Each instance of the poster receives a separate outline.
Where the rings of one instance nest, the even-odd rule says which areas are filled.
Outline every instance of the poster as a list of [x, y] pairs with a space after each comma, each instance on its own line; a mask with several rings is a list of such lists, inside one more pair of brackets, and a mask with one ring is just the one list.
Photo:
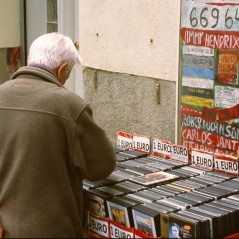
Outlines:
[[190, 150], [194, 149], [214, 153], [224, 154], [238, 157], [239, 131], [239, 0], [181, 0], [181, 7], [180, 46], [180, 64], [179, 75], [181, 84], [179, 84], [179, 116], [180, 120], [179, 127], [179, 142]]

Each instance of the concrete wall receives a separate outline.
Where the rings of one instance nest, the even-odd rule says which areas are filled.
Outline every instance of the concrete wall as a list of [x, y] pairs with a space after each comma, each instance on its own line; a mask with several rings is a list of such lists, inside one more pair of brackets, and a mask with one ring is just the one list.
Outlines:
[[[94, 119], [103, 127], [104, 127], [112, 139], [116, 139], [117, 131], [122, 130], [129, 132], [139, 133], [169, 140], [174, 142], [175, 126], [175, 82], [158, 79], [111, 72], [87, 68], [84, 72], [84, 80], [86, 100], [89, 102], [94, 111]], [[155, 97], [155, 88], [157, 84], [160, 84], [160, 89], [161, 93], [160, 104], [157, 104]], [[95, 86], [95, 78], [97, 82]]]
[[0, 31], [1, 35], [0, 40], [0, 84], [4, 82], [9, 79], [10, 75], [19, 67], [20, 53], [20, 19], [19, 0], [0, 0]]
[[[118, 130], [130, 132], [140, 133], [169, 140], [175, 142], [175, 133], [176, 91], [176, 87], [178, 68], [178, 48], [180, 11], [179, 7], [180, 1], [170, 0], [122, 0], [118, 1], [112, 0], [80, 0], [80, 9], [80, 24], [79, 28], [80, 36], [80, 52], [85, 61], [87, 69], [84, 72], [84, 82], [85, 98], [93, 108], [95, 117], [98, 123], [102, 125], [114, 140]], [[155, 87], [158, 82], [160, 85], [160, 105], [155, 102]], [[97, 72], [97, 90], [94, 85], [95, 71]]]

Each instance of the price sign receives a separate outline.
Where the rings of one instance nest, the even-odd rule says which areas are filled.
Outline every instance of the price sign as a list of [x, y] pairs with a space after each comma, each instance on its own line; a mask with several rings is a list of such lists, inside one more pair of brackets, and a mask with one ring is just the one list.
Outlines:
[[127, 149], [131, 150], [133, 147], [133, 135], [129, 133], [121, 131], [119, 131], [117, 135], [117, 146], [123, 149]]
[[229, 174], [233, 176], [238, 176], [238, 159], [237, 157], [220, 154], [218, 154], [218, 153], [214, 155], [214, 167], [215, 171]]
[[140, 152], [146, 153], [146, 154], [150, 155], [151, 146], [150, 145], [150, 137], [148, 136], [146, 136], [138, 134], [133, 134], [133, 149]]
[[89, 230], [94, 232], [96, 234], [104, 237], [109, 238], [109, 220], [105, 218], [101, 218], [94, 216], [91, 213], [89, 216]]
[[172, 151], [172, 146], [170, 142], [163, 140], [161, 140], [157, 138], [153, 138], [153, 155], [156, 156], [164, 158], [170, 159], [170, 155]]
[[213, 170], [213, 154], [211, 153], [205, 152], [198, 150], [193, 149], [192, 152], [192, 158], [191, 162], [193, 166], [197, 167], [204, 168], [211, 171]]

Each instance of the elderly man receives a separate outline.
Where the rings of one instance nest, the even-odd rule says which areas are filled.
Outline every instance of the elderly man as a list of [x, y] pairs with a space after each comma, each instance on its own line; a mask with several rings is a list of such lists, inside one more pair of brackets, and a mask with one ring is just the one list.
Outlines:
[[102, 128], [97, 125], [92, 116], [92, 110], [84, 100], [74, 93], [66, 89], [63, 85], [68, 78], [74, 65], [83, 62], [72, 41], [64, 35], [56, 33], [43, 34], [33, 42], [30, 49], [27, 66], [21, 68], [15, 72], [10, 80], [0, 86], [0, 150], [0, 223], [4, 231], [3, 236], [13, 238], [35, 238], [83, 237], [84, 211], [83, 188], [82, 184], [83, 179], [94, 180], [100, 180], [108, 176], [114, 169], [116, 163], [114, 150], [111, 142]]

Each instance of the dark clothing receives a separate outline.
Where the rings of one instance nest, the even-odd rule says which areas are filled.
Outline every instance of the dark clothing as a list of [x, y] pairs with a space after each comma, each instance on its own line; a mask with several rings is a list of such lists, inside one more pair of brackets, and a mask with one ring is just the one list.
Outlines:
[[116, 161], [112, 144], [104, 132], [93, 120], [91, 108], [78, 96], [61, 85], [51, 73], [37, 67], [26, 66], [18, 70], [10, 80], [0, 86], [0, 195], [0, 222], [4, 230], [4, 237], [20, 238], [35, 237], [41, 238], [46, 237], [53, 238], [66, 237], [83, 237], [82, 225], [84, 219], [83, 210], [83, 194], [82, 179], [100, 180], [108, 176], [114, 169]]

